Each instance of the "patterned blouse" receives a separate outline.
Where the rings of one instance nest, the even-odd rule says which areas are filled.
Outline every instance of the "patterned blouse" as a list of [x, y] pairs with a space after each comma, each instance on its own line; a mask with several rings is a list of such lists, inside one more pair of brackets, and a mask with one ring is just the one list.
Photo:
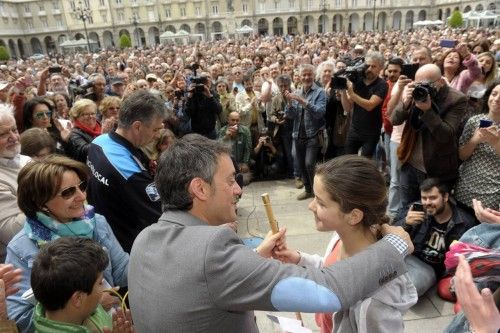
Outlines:
[[[472, 198], [480, 200], [483, 206], [498, 210], [500, 203], [500, 157], [496, 153], [494, 147], [487, 143], [478, 144], [470, 157], [462, 163], [459, 169], [459, 177], [455, 189], [455, 198], [467, 206], [472, 207]], [[479, 127], [480, 119], [485, 119], [490, 120], [487, 114], [480, 114], [470, 118], [467, 122], [459, 141], [460, 147], [468, 143], [475, 131]]]

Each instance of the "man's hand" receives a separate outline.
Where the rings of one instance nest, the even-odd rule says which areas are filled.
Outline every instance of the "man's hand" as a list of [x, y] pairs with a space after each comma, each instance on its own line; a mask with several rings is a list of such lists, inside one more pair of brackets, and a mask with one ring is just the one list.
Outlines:
[[256, 248], [256, 252], [263, 257], [268, 258], [272, 256], [273, 252], [273, 251], [278, 243], [283, 242], [279, 240], [285, 237], [286, 229], [284, 228], [280, 229], [278, 233], [274, 234], [273, 234], [271, 230], [268, 232], [265, 238], [260, 245]]
[[497, 332], [500, 326], [500, 314], [496, 306], [492, 293], [488, 288], [482, 289], [480, 294], [474, 283], [469, 265], [463, 256], [459, 255], [459, 263], [454, 278], [454, 283], [457, 297], [464, 313], [470, 323], [471, 328], [476, 332], [481, 333]]
[[41, 71], [40, 79], [41, 81], [43, 80], [47, 80], [47, 79], [49, 75], [49, 67], [45, 68], [45, 69]]
[[397, 236], [401, 238], [408, 246], [408, 254], [412, 254], [414, 250], [414, 246], [411, 240], [411, 238], [409, 234], [401, 227], [397, 226], [391, 226], [387, 224], [382, 224], [380, 227], [380, 231], [383, 236], [390, 234], [396, 235]]
[[400, 75], [397, 82], [398, 87], [400, 91], [403, 91], [404, 87], [411, 83], [412, 81], [412, 80], [408, 78], [408, 77], [404, 75]]
[[411, 82], [406, 84], [406, 89], [403, 90], [402, 101], [405, 107], [408, 107], [413, 100], [412, 94], [415, 87], [415, 83], [413, 82]]
[[352, 98], [352, 96], [356, 93], [354, 92], [353, 83], [349, 80], [347, 78], [346, 86], [347, 84], [347, 88], [346, 91], [349, 97]]
[[413, 210], [413, 208], [412, 206], [410, 210], [409, 210], [405, 219], [405, 224], [408, 225], [413, 226], [422, 223], [425, 217], [425, 212], [417, 211]]
[[212, 95], [207, 85], [203, 85], [203, 93], [206, 97], [211, 98], [212, 96]]
[[307, 104], [307, 100], [306, 100], [300, 96], [294, 93], [288, 92], [290, 91], [285, 91], [285, 98], [288, 100], [295, 100], [299, 103], [305, 106]]
[[232, 126], [228, 126], [226, 130], [226, 136], [227, 138], [231, 137], [235, 137], [237, 135], [238, 131], [238, 125], [234, 125]]

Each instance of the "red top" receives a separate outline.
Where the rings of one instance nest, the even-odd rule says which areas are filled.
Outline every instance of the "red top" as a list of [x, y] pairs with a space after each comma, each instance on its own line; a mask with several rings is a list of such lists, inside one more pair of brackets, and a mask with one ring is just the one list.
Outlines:
[[[320, 329], [320, 333], [331, 333], [333, 330], [333, 313], [315, 313], [315, 319], [316, 323]], [[339, 239], [334, 246], [331, 253], [327, 256], [323, 264], [323, 267], [333, 265], [336, 261], [339, 256], [340, 250], [342, 243]]]

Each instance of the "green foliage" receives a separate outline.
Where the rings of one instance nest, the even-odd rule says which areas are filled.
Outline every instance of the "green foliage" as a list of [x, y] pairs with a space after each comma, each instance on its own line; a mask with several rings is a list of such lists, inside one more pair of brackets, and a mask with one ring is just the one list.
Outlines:
[[119, 39], [119, 47], [122, 49], [127, 48], [132, 46], [131, 40], [129, 36], [125, 34], [122, 34]]
[[462, 26], [464, 22], [461, 11], [455, 10], [452, 14], [449, 20], [449, 26], [453, 28], [457, 28]]
[[10, 55], [8, 49], [4, 46], [0, 46], [0, 61], [6, 61], [10, 59]]

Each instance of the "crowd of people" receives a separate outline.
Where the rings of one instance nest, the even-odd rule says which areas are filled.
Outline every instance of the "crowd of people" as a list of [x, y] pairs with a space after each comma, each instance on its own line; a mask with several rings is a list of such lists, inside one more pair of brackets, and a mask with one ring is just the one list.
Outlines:
[[[444, 262], [455, 240], [480, 246], [497, 264], [500, 233], [500, 30], [473, 28], [434, 30], [346, 33], [265, 37], [165, 45], [145, 49], [105, 50], [98, 53], [54, 54], [40, 60], [14, 59], [0, 65], [0, 254], [0, 276], [7, 298], [5, 312], [0, 291], [0, 319], [12, 319], [20, 332], [66, 332], [73, 329], [121, 332], [191, 331], [210, 332], [257, 332], [252, 310], [315, 312], [321, 332], [352, 332], [403, 331], [403, 314], [436, 283], [439, 296], [455, 303], [458, 314], [446, 332], [463, 332], [470, 327], [477, 332], [497, 332], [500, 319], [489, 291], [479, 295], [470, 274], [498, 296], [500, 279], [495, 270], [476, 270], [472, 257], [461, 258], [455, 275]], [[291, 178], [290, 185], [303, 190], [296, 200], [313, 199], [309, 205], [319, 231], [335, 232], [323, 258], [294, 250], [287, 245], [284, 230], [268, 235], [253, 252], [234, 234], [237, 201], [250, 181]]]

